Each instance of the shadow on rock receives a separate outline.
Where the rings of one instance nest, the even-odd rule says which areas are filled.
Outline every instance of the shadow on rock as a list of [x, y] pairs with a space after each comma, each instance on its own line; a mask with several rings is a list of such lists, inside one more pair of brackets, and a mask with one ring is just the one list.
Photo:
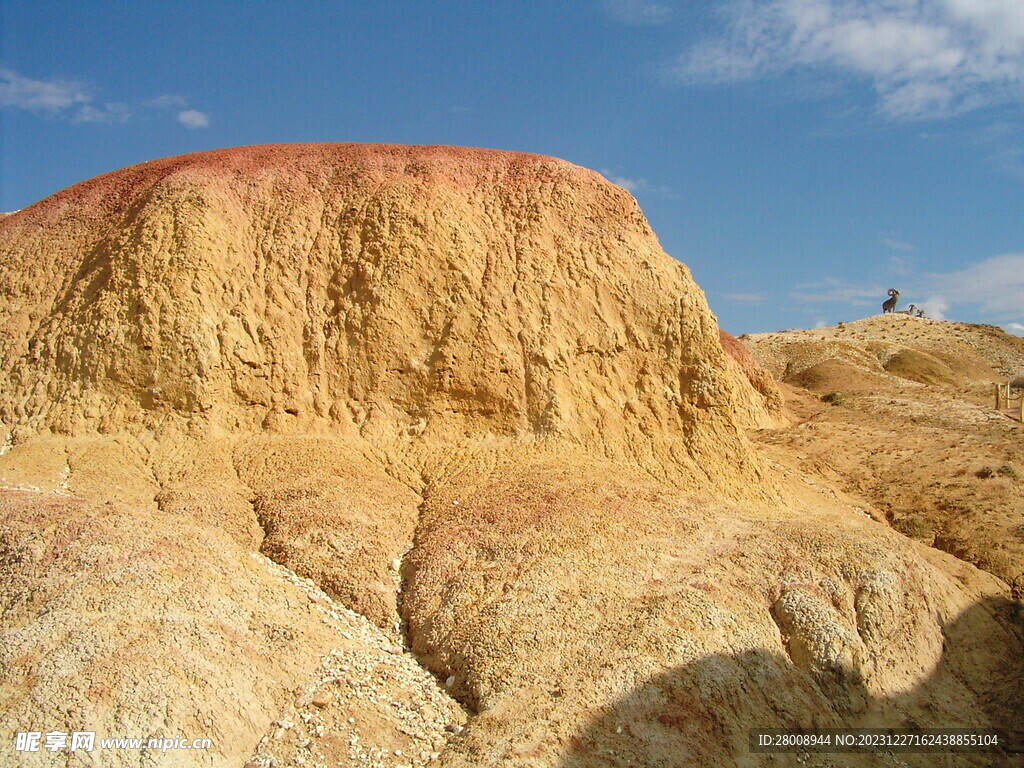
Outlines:
[[[888, 673], [875, 668], [863, 676], [837, 669], [826, 673], [801, 669], [788, 655], [759, 650], [732, 655], [710, 655], [686, 666], [656, 676], [614, 705], [574, 739], [561, 764], [562, 768], [708, 766], [874, 766], [1024, 766], [1024, 611], [1020, 602], [994, 598], [977, 604], [943, 627], [942, 658], [922, 684], [892, 696], [872, 696], [878, 677]], [[816, 728], [966, 728], [1001, 731], [1005, 747], [993, 752], [872, 753], [755, 753], [749, 748], [748, 735], [751, 728], [807, 729]]]

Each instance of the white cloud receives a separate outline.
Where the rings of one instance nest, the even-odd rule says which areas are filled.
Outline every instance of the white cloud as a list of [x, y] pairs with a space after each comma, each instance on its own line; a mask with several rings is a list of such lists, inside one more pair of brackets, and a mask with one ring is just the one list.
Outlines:
[[914, 245], [904, 242], [888, 238], [883, 238], [882, 242], [891, 249], [898, 251], [910, 251], [914, 250]]
[[913, 244], [889, 238], [883, 238], [881, 242], [889, 248], [891, 252], [888, 256], [887, 263], [887, 268], [893, 275], [902, 276], [911, 274], [916, 260], [912, 252], [916, 249]]
[[145, 102], [145, 105], [151, 107], [176, 113], [176, 118], [179, 123], [191, 129], [208, 127], [210, 123], [210, 114], [190, 108], [187, 100], [179, 95], [165, 94]]
[[146, 102], [144, 105], [164, 109], [183, 109], [188, 106], [187, 102], [182, 96], [165, 94], [154, 98]]
[[880, 306], [887, 296], [886, 289], [879, 285], [864, 286], [852, 284], [835, 278], [828, 277], [820, 281], [798, 284], [790, 293], [791, 297], [801, 302], [814, 304], [819, 303], [831, 303], [848, 304], [856, 306], [868, 306], [876, 303]]
[[767, 297], [763, 294], [749, 293], [732, 293], [723, 295], [723, 298], [732, 303], [744, 305], [759, 305], [764, 303]]
[[645, 0], [606, 0], [606, 8], [618, 20], [625, 23], [635, 25], [660, 25], [669, 22], [674, 15], [671, 8], [661, 3], [649, 2]]
[[1009, 323], [1004, 326], [1004, 329], [1010, 333], [1020, 336], [1024, 336], [1024, 324], [1015, 322], [1013, 323]]
[[912, 273], [915, 260], [911, 255], [904, 253], [893, 253], [888, 256], [886, 267], [895, 276], [903, 277]]
[[975, 134], [975, 143], [988, 154], [990, 162], [999, 170], [1012, 176], [1024, 179], [1024, 142], [1021, 138], [1024, 133], [1021, 125], [1010, 122], [997, 122], [978, 130]]
[[52, 118], [67, 119], [75, 123], [124, 122], [129, 118], [129, 109], [126, 104], [114, 102], [98, 106], [94, 104], [94, 95], [78, 82], [63, 79], [39, 80], [23, 76], [7, 68], [0, 68], [0, 107], [21, 109]]
[[[46, 81], [26, 77], [7, 68], [0, 67], [0, 107], [4, 107], [25, 110], [51, 118], [67, 120], [73, 123], [124, 123], [130, 118], [132, 110], [128, 104], [121, 102], [109, 102], [97, 104], [94, 94], [82, 84], [75, 81], [58, 79]], [[172, 95], [162, 95], [143, 103], [144, 106], [177, 112], [177, 120], [189, 128], [207, 127], [210, 122], [209, 114], [188, 108], [188, 103], [183, 97]]]
[[646, 186], [646, 181], [643, 179], [634, 179], [618, 176], [613, 176], [608, 180], [632, 193], [634, 193], [642, 189]]
[[[892, 286], [901, 290], [900, 307], [904, 308], [913, 303], [924, 310], [927, 316], [936, 319], [945, 319], [955, 313], [956, 307], [968, 307], [987, 321], [1012, 324], [1024, 321], [1024, 253], [994, 256], [972, 264], [963, 269], [945, 273], [924, 273], [913, 279], [903, 278], [903, 285]], [[826, 278], [817, 282], [797, 285], [791, 293], [791, 297], [806, 304], [842, 304], [861, 307], [877, 307], [874, 312], [880, 312], [887, 293], [881, 284], [860, 285], [832, 278]]]
[[801, 69], [837, 72], [870, 84], [878, 97], [880, 113], [890, 118], [930, 118], [961, 112], [996, 103], [1021, 100], [1024, 77], [1024, 12], [1021, 0], [731, 0], [722, 5], [726, 28], [720, 37], [704, 40], [681, 56], [675, 72], [689, 82], [726, 83]]
[[5, 68], [0, 68], [0, 106], [13, 107], [31, 111], [55, 114], [92, 101], [93, 97], [77, 82], [60, 80], [45, 81], [24, 77], [13, 71]]
[[995, 256], [973, 264], [964, 269], [949, 273], [924, 275], [921, 292], [929, 297], [928, 301], [943, 300], [950, 305], [963, 304], [976, 305], [984, 316], [999, 321], [1015, 321], [1024, 318], [1024, 253]]
[[108, 103], [101, 107], [96, 107], [90, 104], [83, 105], [71, 116], [71, 121], [75, 123], [109, 123], [113, 122], [122, 123], [129, 119], [130, 113], [128, 106], [122, 103]]
[[192, 128], [204, 128], [209, 126], [209, 116], [205, 113], [192, 109], [188, 109], [178, 112], [178, 121], [187, 127]]
[[922, 309], [927, 317], [938, 320], [945, 320], [950, 309], [950, 303], [944, 296], [934, 296], [925, 300], [921, 301], [917, 304], [918, 308]]
[[601, 174], [612, 183], [625, 189], [633, 194], [647, 187], [647, 180], [640, 178], [635, 179], [615, 174], [608, 170], [600, 170]]

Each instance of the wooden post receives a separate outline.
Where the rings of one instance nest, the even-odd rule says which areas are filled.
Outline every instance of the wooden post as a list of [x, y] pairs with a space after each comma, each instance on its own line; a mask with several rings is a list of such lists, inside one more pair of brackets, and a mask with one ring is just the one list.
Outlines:
[[1001, 410], [1001, 391], [1002, 385], [996, 382], [995, 387], [995, 408], [997, 411]]

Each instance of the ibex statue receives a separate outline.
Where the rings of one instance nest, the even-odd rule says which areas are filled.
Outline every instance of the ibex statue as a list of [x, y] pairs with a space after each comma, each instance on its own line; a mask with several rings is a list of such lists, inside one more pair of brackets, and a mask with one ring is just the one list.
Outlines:
[[882, 304], [883, 313], [894, 312], [897, 305], [900, 293], [897, 289], [889, 289], [887, 294], [891, 297]]

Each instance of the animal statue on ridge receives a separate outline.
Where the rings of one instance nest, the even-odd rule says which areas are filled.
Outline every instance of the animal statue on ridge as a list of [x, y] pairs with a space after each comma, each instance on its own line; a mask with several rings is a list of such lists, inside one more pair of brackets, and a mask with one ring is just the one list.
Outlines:
[[897, 305], [900, 293], [897, 289], [889, 289], [887, 294], [891, 297], [882, 304], [883, 313], [887, 313], [894, 312]]

